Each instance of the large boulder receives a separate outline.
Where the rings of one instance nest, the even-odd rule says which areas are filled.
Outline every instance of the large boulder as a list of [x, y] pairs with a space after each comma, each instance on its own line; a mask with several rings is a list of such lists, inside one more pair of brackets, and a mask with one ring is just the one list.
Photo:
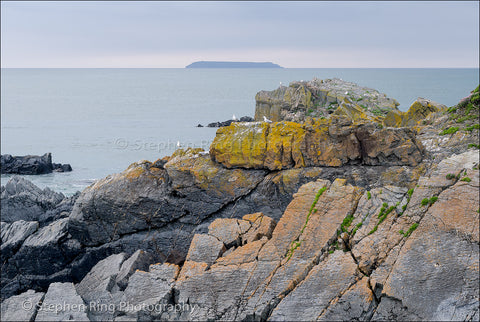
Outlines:
[[208, 155], [195, 151], [191, 151], [186, 155], [174, 155], [169, 162], [160, 168], [147, 161], [131, 165], [125, 172], [108, 177], [85, 189], [75, 205], [70, 218], [70, 232], [88, 246], [94, 246], [117, 240], [120, 236], [167, 226], [172, 222], [185, 224], [185, 229], [190, 230], [213, 213], [254, 189], [263, 179], [265, 171], [249, 171], [240, 169], [232, 171], [212, 162]]
[[423, 148], [411, 130], [406, 128], [398, 129], [389, 128], [384, 130], [374, 123], [354, 123], [342, 118], [330, 118], [328, 119], [312, 119], [304, 124], [289, 122], [279, 122], [274, 123], [260, 122], [248, 124], [235, 124], [219, 129], [210, 149], [212, 159], [229, 168], [239, 167], [244, 168], [278, 170], [292, 168], [319, 166], [332, 166], [337, 167], [352, 164], [377, 165], [401, 165], [416, 166], [422, 161], [424, 152]]

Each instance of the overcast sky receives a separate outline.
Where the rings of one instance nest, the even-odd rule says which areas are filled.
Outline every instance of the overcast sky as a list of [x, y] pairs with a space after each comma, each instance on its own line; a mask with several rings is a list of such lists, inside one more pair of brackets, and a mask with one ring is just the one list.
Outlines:
[[379, 2], [342, 1], [280, 2], [146, 2], [132, 1], [45, 2], [39, 1], [27, 2], [1, 1], [1, 67], [139, 67], [180, 68], [199, 60], [254, 61], [271, 61], [288, 68], [411, 67], [479, 67], [479, 1]]

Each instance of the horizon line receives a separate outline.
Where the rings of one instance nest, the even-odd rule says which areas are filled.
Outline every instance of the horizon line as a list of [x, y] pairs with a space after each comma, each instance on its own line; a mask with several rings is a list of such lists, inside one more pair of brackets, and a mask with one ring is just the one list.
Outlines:
[[0, 67], [0, 69], [190, 69], [207, 69], [211, 70], [212, 69], [216, 70], [221, 69], [252, 69], [259, 70], [270, 69], [274, 70], [285, 69], [479, 69], [480, 66], [473, 66], [471, 67], [293, 67], [271, 68], [250, 68], [246, 67], [236, 68], [229, 68], [219, 67], [211, 68], [207, 67], [199, 68], [173, 67]]

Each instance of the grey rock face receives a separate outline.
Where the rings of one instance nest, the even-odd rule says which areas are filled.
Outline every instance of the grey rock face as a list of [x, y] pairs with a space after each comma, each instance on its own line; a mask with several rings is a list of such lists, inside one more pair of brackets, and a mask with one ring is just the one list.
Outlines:
[[2, 262], [6, 259], [10, 257], [19, 247], [27, 237], [36, 232], [39, 226], [37, 221], [32, 221], [28, 222], [26, 221], [21, 220], [11, 223], [1, 222], [1, 254]]
[[[13, 222], [18, 220], [33, 221], [47, 221], [52, 217], [58, 217], [64, 212], [64, 217], [68, 215], [71, 210], [75, 197], [67, 198], [62, 194], [53, 191], [48, 188], [42, 190], [29, 181], [19, 177], [15, 176], [8, 181], [6, 185], [1, 187], [1, 209], [2, 221], [9, 222]], [[60, 206], [63, 208], [55, 209]]]
[[[396, 176], [396, 184], [411, 185], [415, 180], [412, 167], [385, 167], [347, 166], [342, 169], [314, 167], [299, 169], [290, 169], [268, 174], [262, 170], [227, 169], [212, 163], [209, 156], [201, 153], [182, 156], [179, 151], [179, 156], [172, 158], [168, 163], [160, 162], [151, 163], [146, 161], [133, 164], [123, 173], [110, 176], [98, 182], [84, 191], [78, 199], [69, 220], [69, 233], [87, 248], [85, 257], [77, 262], [90, 261], [92, 266], [76, 270], [76, 275], [80, 280], [97, 261], [114, 253], [125, 252], [129, 254], [141, 249], [156, 255], [156, 261], [166, 261], [179, 264], [184, 261], [188, 251], [188, 247], [194, 234], [206, 233], [210, 224], [217, 218], [241, 218], [245, 215], [260, 211], [275, 220], [279, 219], [292, 198], [292, 194], [303, 184], [321, 177], [331, 180], [344, 175], [350, 183], [362, 186], [374, 186], [389, 183], [389, 176], [382, 176], [387, 171], [395, 171], [403, 176]], [[88, 260], [89, 256], [94, 256], [95, 260]]]
[[371, 319], [377, 304], [376, 300], [369, 286], [367, 277], [364, 277], [338, 298], [334, 300], [322, 314], [318, 318], [319, 321], [332, 321], [336, 320], [347, 321], [352, 320], [367, 321]]
[[201, 234], [197, 234], [193, 237], [189, 251], [186, 258], [187, 261], [205, 262], [210, 265], [220, 256], [225, 249], [224, 244], [216, 238], [208, 235]]
[[19, 295], [13, 296], [5, 300], [0, 304], [1, 308], [1, 321], [33, 321], [37, 313], [40, 302], [44, 297], [45, 293], [39, 292], [38, 293], [32, 290], [27, 291]]
[[154, 261], [153, 257], [148, 253], [142, 250], [137, 250], [132, 256], [123, 262], [119, 272], [116, 277], [116, 283], [122, 292], [126, 287], [128, 285], [128, 281], [131, 275], [137, 270], [147, 270], [150, 264], [152, 264]]
[[[479, 185], [478, 154], [467, 152], [442, 161], [418, 180], [418, 186], [409, 194], [407, 188], [388, 185], [370, 190], [352, 186], [344, 179], [337, 179], [333, 182], [321, 179], [304, 185], [298, 191], [277, 224], [260, 213], [248, 214], [241, 218], [218, 218], [208, 226], [208, 234], [196, 234], [191, 243], [187, 258], [181, 269], [175, 264], [155, 264], [144, 270], [150, 257], [137, 250], [127, 261], [124, 253], [113, 255], [99, 262], [77, 287], [86, 299], [110, 307], [112, 311], [90, 310], [87, 317], [91, 320], [269, 320], [275, 321], [289, 320], [476, 320], [478, 316], [478, 189]], [[97, 248], [123, 249], [120, 244], [132, 238], [130, 248], [139, 243], [141, 232], [126, 236]], [[49, 245], [49, 239], [41, 234], [33, 239], [40, 231], [30, 236], [32, 244]], [[471, 180], [453, 181], [445, 178], [454, 169]], [[433, 205], [422, 206], [420, 200], [433, 194], [439, 198]], [[189, 304], [185, 310], [169, 311], [170, 306]], [[406, 231], [415, 222], [420, 224], [406, 236], [399, 230]], [[344, 241], [343, 250], [337, 249], [338, 236]], [[382, 209], [391, 209], [381, 223]], [[52, 229], [53, 240], [60, 234]], [[345, 219], [353, 219], [347, 226]]]
[[137, 271], [130, 277], [128, 285], [123, 294], [122, 303], [126, 303], [124, 306], [120, 306], [119, 311], [128, 316], [143, 320], [161, 317], [164, 312], [165, 314], [164, 306], [170, 303], [173, 295], [172, 289], [175, 279], [178, 274], [179, 270], [178, 266], [171, 264], [158, 264], [150, 266], [149, 272]]
[[121, 294], [115, 294], [112, 291], [115, 287], [116, 278], [120, 271], [122, 263], [124, 262], [125, 256], [124, 252], [119, 254], [112, 255], [97, 263], [87, 275], [83, 279], [80, 283], [76, 285], [76, 290], [83, 299], [89, 308], [88, 315], [91, 321], [104, 321], [113, 319]]
[[270, 316], [271, 321], [316, 320], [329, 305], [332, 298], [348, 288], [355, 280], [356, 270], [356, 266], [350, 254], [340, 251], [336, 251], [324, 262], [316, 266], [312, 270], [302, 283], [297, 286], [295, 290], [287, 295], [276, 307]]
[[88, 308], [85, 304], [82, 299], [77, 293], [73, 284], [74, 283], [52, 283], [49, 287], [47, 293], [46, 293], [41, 307], [40, 307], [37, 315], [35, 321], [88, 321], [87, 312]]
[[382, 321], [420, 321], [421, 319], [416, 315], [412, 312], [408, 310], [408, 308], [402, 305], [401, 301], [394, 299], [384, 297], [381, 301], [376, 310], [371, 320], [377, 321], [381, 320]]
[[78, 293], [87, 303], [95, 300], [96, 293], [107, 291], [110, 292], [113, 287], [117, 276], [120, 271], [122, 263], [124, 262], [125, 256], [124, 252], [119, 254], [112, 255], [97, 263], [92, 269], [76, 287]]
[[[74, 238], [78, 238], [88, 249], [103, 248], [114, 249], [113, 253], [124, 251], [131, 254], [138, 249], [155, 250], [160, 260], [179, 263], [185, 259], [191, 239], [195, 233], [206, 232], [208, 226], [214, 219], [229, 216], [240, 217], [250, 212], [254, 208], [264, 209], [269, 213], [273, 213], [278, 217], [291, 199], [291, 183], [286, 184], [272, 182], [271, 176], [264, 179], [265, 171], [237, 170], [225, 169], [218, 165], [213, 165], [207, 154], [196, 158], [171, 160], [165, 167], [167, 171], [158, 162], [153, 164], [148, 162], [133, 164], [123, 173], [110, 176], [83, 191], [76, 203], [69, 221], [69, 232]], [[301, 177], [293, 185], [298, 186], [310, 178]], [[242, 180], [247, 179], [235, 185], [235, 180]], [[225, 187], [218, 191], [219, 186]], [[150, 245], [150, 240], [156, 244]]]
[[[2, 257], [3, 262], [1, 279], [2, 291], [2, 298], [12, 295], [27, 288], [36, 288], [45, 289], [51, 282], [58, 281], [64, 281], [69, 278], [70, 272], [65, 269], [75, 256], [81, 252], [81, 245], [76, 241], [69, 238], [67, 227], [67, 217], [54, 222], [49, 225], [39, 229], [35, 232], [29, 235], [23, 242], [19, 249], [13, 255], [6, 257]], [[10, 226], [18, 226], [18, 224], [11, 224]], [[29, 228], [33, 230], [35, 224]]]

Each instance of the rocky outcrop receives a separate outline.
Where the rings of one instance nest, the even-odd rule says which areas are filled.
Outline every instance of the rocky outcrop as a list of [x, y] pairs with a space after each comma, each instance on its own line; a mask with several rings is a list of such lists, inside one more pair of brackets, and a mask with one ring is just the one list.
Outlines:
[[[97, 262], [112, 254], [123, 252], [128, 256], [140, 249], [152, 255], [152, 261], [182, 263], [186, 258], [190, 242], [195, 235], [206, 232], [210, 224], [217, 218], [241, 220], [244, 215], [260, 211], [277, 220], [282, 216], [283, 212], [292, 199], [292, 195], [304, 183], [321, 178], [332, 180], [339, 176], [345, 177], [349, 183], [366, 187], [375, 187], [394, 182], [407, 188], [414, 185], [422, 171], [422, 167], [394, 166], [347, 166], [340, 168], [307, 167], [290, 169], [269, 173], [263, 170], [228, 169], [212, 161], [208, 154], [199, 150], [178, 150], [171, 158], [150, 163], [145, 161], [133, 165], [123, 173], [111, 176], [85, 190], [76, 204], [76, 212], [65, 221], [61, 219], [49, 222], [38, 221], [9, 223], [1, 228], [5, 236], [13, 235], [10, 243], [2, 236], [2, 255], [5, 254], [2, 269], [2, 296], [7, 297], [32, 288], [38, 291], [46, 291], [49, 283], [54, 282], [80, 281]], [[33, 239], [26, 244], [22, 245], [29, 236], [46, 236], [47, 232], [52, 236], [48, 241], [41, 237]], [[55, 259], [55, 265], [46, 265], [52, 255]], [[192, 261], [193, 270], [204, 266]], [[36, 274], [37, 267], [44, 267], [40, 273]]]
[[[148, 271], [138, 271], [129, 278], [125, 292], [112, 287], [106, 304], [116, 308], [113, 316], [124, 319], [239, 320], [376, 320], [380, 319], [427, 320], [475, 320], [478, 315], [478, 228], [479, 157], [477, 153], [470, 151], [446, 159], [422, 177], [414, 189], [386, 186], [371, 190], [353, 186], [341, 178], [334, 181], [319, 180], [305, 184], [298, 191], [277, 224], [261, 213], [248, 215], [241, 219], [217, 219], [210, 225], [207, 234], [197, 234], [192, 241], [187, 259], [181, 267], [172, 264], [152, 265]], [[103, 262], [115, 262], [115, 269], [100, 262], [87, 276], [112, 276], [118, 273], [121, 263], [116, 261], [121, 254], [111, 256]], [[136, 304], [136, 308], [120, 308], [119, 297], [124, 302]], [[460, 173], [459, 179], [446, 179], [446, 173]], [[168, 305], [178, 306], [178, 310], [167, 311]], [[461, 201], [463, 197], [468, 198], [468, 205]], [[157, 269], [163, 270], [162, 275], [156, 275]], [[96, 281], [106, 280], [98, 277]]]
[[1, 187], [1, 202], [2, 214], [1, 219], [5, 222], [14, 222], [19, 220], [32, 221], [38, 221], [43, 225], [49, 222], [68, 216], [78, 195], [78, 194], [71, 197], [66, 197], [61, 193], [55, 192], [48, 188], [40, 189], [29, 181], [17, 176], [13, 176], [5, 185]]
[[2, 298], [16, 293], [20, 290], [28, 288], [36, 288], [45, 290], [52, 281], [71, 280], [71, 272], [63, 270], [80, 251], [80, 244], [76, 241], [71, 239], [67, 232], [67, 219], [78, 195], [66, 197], [47, 188], [42, 190], [34, 185], [29, 181], [18, 177], [13, 177], [2, 187], [1, 198], [1, 251], [0, 258], [2, 265], [1, 287]]
[[[445, 125], [477, 114], [472, 94], [467, 103], [452, 110], [432, 112], [412, 129], [381, 127], [378, 122], [352, 121], [344, 117], [330, 116], [328, 120], [310, 120], [302, 124], [288, 122], [236, 124], [220, 129], [218, 137], [225, 143], [239, 143], [240, 148], [222, 147], [223, 154], [196, 149], [178, 150], [171, 156], [154, 162], [143, 161], [133, 164], [125, 172], [107, 177], [86, 189], [78, 199], [71, 214], [49, 222], [17, 220], [2, 223], [2, 257], [5, 250], [8, 254], [2, 261], [2, 313], [8, 317], [27, 300], [40, 305], [59, 305], [60, 294], [75, 305], [85, 304], [85, 310], [70, 312], [71, 307], [62, 307], [54, 314], [34, 307], [24, 315], [26, 319], [65, 319], [69, 317], [85, 320], [296, 320], [478, 320], [479, 220], [479, 156], [472, 140], [478, 136], [478, 128], [468, 123], [449, 138], [459, 146], [447, 141], [426, 141]], [[219, 155], [224, 155], [225, 161], [216, 160]], [[417, 139], [427, 143], [424, 149]]]
[[457, 105], [450, 107], [445, 111], [432, 112], [422, 121], [417, 123], [415, 127], [418, 138], [431, 156], [431, 161], [437, 163], [454, 154], [460, 154], [470, 149], [474, 149], [478, 150], [480, 147], [479, 124], [480, 116], [480, 95], [478, 87], [473, 91]]
[[380, 165], [404, 165], [415, 166], [421, 162], [423, 157], [423, 146], [416, 140], [413, 132], [407, 128], [397, 129], [388, 128], [384, 130], [374, 123], [357, 124], [342, 118], [314, 119], [304, 124], [289, 122], [268, 123], [260, 122], [248, 124], [234, 124], [228, 127], [219, 129], [210, 149], [210, 154], [213, 160], [229, 168], [235, 167], [261, 169], [278, 170], [297, 167], [330, 166], [337, 167], [349, 164]]
[[26, 222], [28, 221], [21, 220], [11, 223], [1, 222], [1, 248], [2, 258], [8, 258], [14, 254], [18, 249], [27, 237], [37, 231], [39, 226], [38, 222], [34, 221]]
[[321, 80], [315, 78], [310, 81], [291, 82], [288, 87], [282, 86], [275, 90], [271, 91], [259, 91], [255, 97], [256, 101], [255, 121], [263, 121], [263, 116], [275, 122], [282, 121], [304, 122], [307, 117], [325, 117], [335, 112], [340, 115], [347, 116], [354, 120], [360, 118], [374, 120], [379, 120], [391, 110], [396, 110], [399, 103], [374, 89], [360, 86], [354, 83], [348, 82], [337, 78]]
[[213, 213], [217, 212], [230, 203], [254, 189], [263, 179], [265, 172], [260, 170], [246, 173], [246, 170], [229, 171], [217, 164], [213, 163], [207, 155], [197, 150], [189, 150], [188, 154], [173, 155], [169, 162], [160, 168], [149, 162], [144, 162], [131, 165], [124, 173], [111, 176], [99, 181], [85, 190], [79, 198], [72, 212], [70, 223], [70, 232], [88, 246], [93, 246], [109, 242], [125, 235], [154, 228], [162, 228], [169, 224], [175, 223], [177, 227], [186, 226], [191, 230]]
[[67, 219], [78, 195], [67, 197], [60, 193], [54, 192], [48, 188], [42, 190], [27, 180], [17, 177], [13, 177], [1, 189], [1, 248], [0, 261], [2, 262], [1, 291], [2, 298], [14, 294], [23, 289], [36, 287], [45, 291], [50, 282], [70, 279], [70, 271], [64, 271], [65, 266], [81, 251], [79, 243], [70, 239], [67, 230]]
[[383, 121], [386, 126], [393, 127], [410, 127], [415, 126], [419, 123], [425, 121], [426, 117], [432, 113], [438, 112], [442, 112], [447, 110], [446, 106], [430, 100], [422, 98], [418, 98], [410, 107], [407, 112], [403, 112], [396, 110], [391, 110], [385, 117]]
[[68, 172], [73, 170], [69, 164], [62, 164], [52, 163], [52, 158], [51, 153], [47, 153], [42, 156], [26, 155], [28, 156], [14, 156], [7, 154], [1, 156], [1, 174], [13, 174], [32, 175], [45, 174], [53, 172]]

